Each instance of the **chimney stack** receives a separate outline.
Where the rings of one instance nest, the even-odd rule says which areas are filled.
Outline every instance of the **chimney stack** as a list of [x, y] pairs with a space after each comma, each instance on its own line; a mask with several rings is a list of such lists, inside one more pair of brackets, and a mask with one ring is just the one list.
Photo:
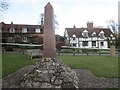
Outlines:
[[74, 28], [76, 28], [75, 24], [73, 27]]
[[93, 22], [92, 21], [88, 21], [87, 24], [87, 29], [93, 29]]
[[13, 21], [11, 21], [11, 25], [13, 25]]

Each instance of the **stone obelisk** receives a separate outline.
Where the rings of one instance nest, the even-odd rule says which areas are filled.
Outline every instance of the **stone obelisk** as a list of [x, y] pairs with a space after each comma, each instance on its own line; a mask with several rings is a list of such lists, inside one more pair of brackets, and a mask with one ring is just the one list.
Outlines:
[[48, 2], [49, 3], [45, 6], [44, 11], [44, 34], [43, 49], [43, 57], [51, 58], [55, 58], [56, 56], [56, 48], [55, 37], [54, 22], [54, 11], [52, 5]]

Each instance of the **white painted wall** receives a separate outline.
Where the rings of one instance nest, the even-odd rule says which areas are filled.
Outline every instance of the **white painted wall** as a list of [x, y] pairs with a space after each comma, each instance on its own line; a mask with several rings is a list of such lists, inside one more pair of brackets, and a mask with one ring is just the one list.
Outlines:
[[[71, 45], [76, 44], [76, 47], [87, 48], [98, 48], [98, 47], [102, 49], [108, 49], [108, 45], [107, 41], [104, 40], [106, 39], [101, 39], [96, 37], [92, 38], [89, 37], [89, 38], [84, 39], [86, 38], [79, 38], [79, 41], [77, 37], [74, 41], [73, 38], [70, 38], [70, 43]], [[88, 41], [88, 46], [83, 46], [83, 41]], [[96, 46], [92, 46], [92, 41], [96, 41]], [[104, 44], [104, 46], [101, 46], [100, 43], [101, 42], [105, 43]], [[69, 39], [68, 37], [67, 39]], [[79, 45], [80, 43], [80, 47]]]

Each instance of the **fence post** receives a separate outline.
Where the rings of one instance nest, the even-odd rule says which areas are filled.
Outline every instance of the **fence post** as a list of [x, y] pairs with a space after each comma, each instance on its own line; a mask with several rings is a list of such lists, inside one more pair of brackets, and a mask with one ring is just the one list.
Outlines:
[[75, 49], [73, 49], [73, 54], [75, 57]]
[[99, 55], [101, 55], [101, 50], [99, 50]]
[[87, 53], [87, 57], [89, 55], [88, 51]]

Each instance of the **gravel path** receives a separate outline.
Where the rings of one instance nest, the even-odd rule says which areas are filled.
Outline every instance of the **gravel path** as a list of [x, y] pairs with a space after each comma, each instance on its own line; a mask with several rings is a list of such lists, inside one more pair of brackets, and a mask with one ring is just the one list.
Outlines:
[[5, 88], [9, 88], [11, 87], [16, 88], [20, 86], [18, 85], [20, 80], [23, 76], [24, 75], [31, 69], [34, 68], [34, 65], [29, 65], [27, 66], [23, 68], [22, 68], [14, 73], [13, 73], [2, 79], [2, 85], [3, 83], [2, 87]]
[[[82, 88], [107, 88], [105, 87], [110, 88], [118, 88], [118, 79], [114, 78], [109, 78], [97, 77], [92, 74], [90, 70], [80, 69], [74, 69], [77, 74], [77, 75], [79, 79], [79, 87]], [[35, 67], [32, 65], [28, 65], [30, 66], [27, 66], [21, 69], [14, 73], [7, 76], [8, 77], [3, 78], [3, 88], [19, 88], [19, 85], [18, 84], [23, 75], [28, 72], [28, 70], [32, 69], [33, 68]]]
[[118, 88], [118, 79], [114, 78], [107, 78], [101, 77], [97, 77], [92, 74], [90, 70], [80, 69], [74, 69], [76, 72], [79, 79], [79, 84], [80, 86], [78, 87], [85, 88], [107, 88], [105, 87], [110, 88]]

